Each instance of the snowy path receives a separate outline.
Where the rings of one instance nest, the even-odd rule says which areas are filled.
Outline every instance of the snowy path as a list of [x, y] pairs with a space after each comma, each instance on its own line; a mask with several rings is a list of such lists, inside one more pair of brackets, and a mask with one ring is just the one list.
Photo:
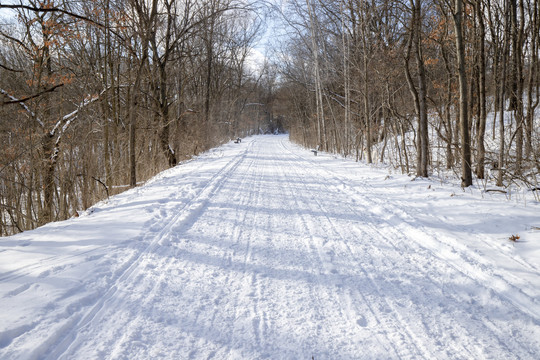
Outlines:
[[[426, 180], [412, 183], [405, 176], [385, 181], [384, 172], [324, 156], [313, 157], [310, 152], [292, 145], [284, 135], [249, 138], [239, 145], [230, 144], [158, 176], [148, 184], [111, 199], [110, 203], [96, 206], [92, 214], [0, 240], [0, 358], [5, 359], [357, 359], [536, 359], [540, 358], [540, 236], [529, 228], [538, 220], [536, 203], [526, 207], [471, 195], [450, 196], [448, 188], [431, 189]], [[521, 231], [525, 253], [505, 240], [513, 230]]]

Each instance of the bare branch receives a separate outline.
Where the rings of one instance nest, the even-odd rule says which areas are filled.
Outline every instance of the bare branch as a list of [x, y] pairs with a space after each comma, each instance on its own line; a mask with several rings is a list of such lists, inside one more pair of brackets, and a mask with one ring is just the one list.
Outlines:
[[10, 68], [2, 64], [0, 64], [0, 68], [2, 68], [8, 71], [13, 72], [17, 72], [19, 73], [24, 71], [22, 70], [18, 70]]
[[43, 122], [38, 118], [36, 116], [34, 112], [30, 110], [26, 104], [18, 99], [9, 94], [8, 92], [3, 89], [0, 88], [0, 94], [2, 94], [10, 99], [12, 103], [16, 103], [20, 105], [29, 115], [29, 116], [33, 119], [43, 128], [45, 127]]
[[1, 104], [2, 106], [10, 104], [22, 103], [47, 93], [52, 92], [56, 89], [64, 85], [63, 83], [54, 86], [48, 89], [46, 89], [36, 94], [20, 99], [15, 99], [8, 101], [3, 101]]
[[0, 4], [0, 9], [4, 8], [7, 9], [19, 9], [32, 11], [36, 12], [47, 13], [59, 13], [64, 14], [76, 19], [83, 21], [88, 22], [99, 27], [100, 28], [107, 29], [117, 36], [121, 39], [124, 39], [121, 35], [102, 24], [88, 17], [81, 15], [75, 13], [61, 8], [55, 7], [39, 7], [20, 4]]

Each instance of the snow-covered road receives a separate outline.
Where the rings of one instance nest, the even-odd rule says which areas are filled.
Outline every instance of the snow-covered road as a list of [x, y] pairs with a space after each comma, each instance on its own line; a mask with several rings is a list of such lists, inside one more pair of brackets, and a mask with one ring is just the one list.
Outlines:
[[[538, 224], [538, 204], [525, 204], [468, 193], [450, 186], [393, 174], [323, 154], [317, 157], [289, 142], [287, 136], [263, 136], [246, 139], [240, 144], [227, 144], [192, 161], [162, 173], [146, 185], [112, 198], [108, 203], [98, 204], [84, 216], [0, 240], [0, 359], [328, 359], [540, 359], [540, 235], [531, 227]], [[521, 243], [512, 244], [507, 237], [520, 231]]]

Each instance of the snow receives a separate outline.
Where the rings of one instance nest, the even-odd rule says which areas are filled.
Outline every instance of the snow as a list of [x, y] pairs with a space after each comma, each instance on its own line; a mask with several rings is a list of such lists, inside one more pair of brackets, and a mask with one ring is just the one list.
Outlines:
[[[497, 193], [487, 193], [476, 187], [464, 190], [455, 184], [394, 174], [391, 169], [371, 167], [319, 152], [318, 156], [289, 142], [286, 136], [249, 137], [237, 145], [232, 142], [158, 175], [143, 186], [132, 189], [96, 205], [79, 217], [0, 240], [0, 359], [13, 359], [375, 359], [426, 358], [449, 359], [540, 359], [540, 256], [539, 205], [531, 194], [510, 197]], [[518, 242], [509, 241], [511, 235], [520, 235]]]

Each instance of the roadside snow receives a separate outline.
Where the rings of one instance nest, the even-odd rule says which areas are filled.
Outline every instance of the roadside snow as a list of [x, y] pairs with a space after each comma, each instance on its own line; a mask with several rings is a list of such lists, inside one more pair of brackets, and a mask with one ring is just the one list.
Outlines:
[[[309, 151], [291, 144], [285, 136], [262, 136], [223, 146], [187, 163], [164, 172], [140, 188], [133, 189], [97, 205], [80, 217], [0, 240], [0, 359], [11, 359], [345, 359], [435, 358], [439, 359], [540, 358], [540, 236], [539, 205], [532, 200], [507, 200], [502, 194], [488, 193], [422, 179], [416, 180], [320, 153], [316, 158]], [[521, 236], [517, 244], [508, 239], [511, 235]]]

